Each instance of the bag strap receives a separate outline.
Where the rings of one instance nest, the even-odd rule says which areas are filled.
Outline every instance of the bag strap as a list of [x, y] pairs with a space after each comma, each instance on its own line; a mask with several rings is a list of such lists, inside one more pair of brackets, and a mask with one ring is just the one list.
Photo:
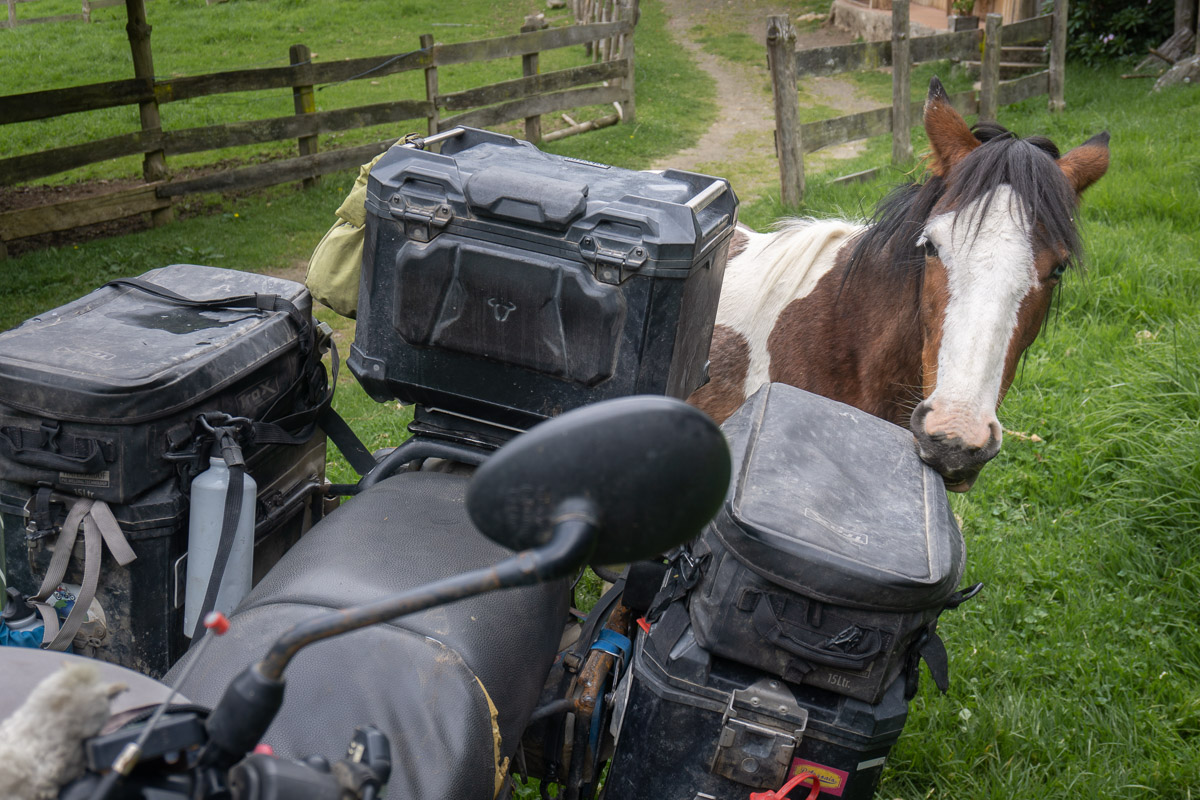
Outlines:
[[[217, 433], [223, 458], [228, 468], [229, 476], [225, 497], [223, 520], [214, 562], [201, 606], [197, 624], [197, 632], [206, 618], [214, 609], [234, 542], [242, 511], [245, 482], [245, 464], [242, 450], [235, 437], [233, 428], [218, 428]], [[195, 636], [193, 631], [193, 643], [200, 641], [204, 636]]]
[[[910, 650], [906, 670], [905, 699], [910, 700], [915, 696], [919, 682], [919, 662], [924, 660], [937, 687], [943, 694], [948, 690], [950, 682], [948, 656], [944, 643], [936, 631], [937, 620], [933, 619], [929, 624], [926, 630]], [[983, 587], [983, 583], [979, 582], [972, 586], [956, 591], [946, 601], [942, 610], [954, 609], [977, 595]]]
[[107, 282], [105, 286], [127, 286], [182, 306], [206, 309], [248, 309], [269, 312], [285, 312], [293, 321], [301, 335], [300, 340], [301, 351], [307, 354], [312, 348], [312, 323], [298, 308], [294, 303], [276, 294], [258, 293], [203, 300], [188, 298], [162, 286], [140, 278], [119, 278]]
[[[85, 620], [98, 586], [102, 548], [105, 544], [119, 565], [124, 566], [137, 558], [107, 503], [98, 500], [74, 499], [55, 545], [55, 551], [37, 595], [29, 600], [42, 617], [44, 625], [42, 648], [63, 651], [70, 645], [76, 633]], [[73, 607], [60, 627], [57, 611], [50, 600], [65, 576], [81, 525], [84, 538], [84, 577]], [[57, 500], [71, 501], [67, 496], [55, 496]]]
[[[314, 427], [318, 425], [335, 445], [358, 475], [363, 476], [377, 465], [375, 458], [345, 421], [331, 405], [338, 379], [340, 359], [335, 343], [329, 339], [332, 370], [329, 388], [322, 400], [310, 409], [290, 415], [274, 422], [253, 422], [254, 442], [293, 445], [303, 444], [311, 437]], [[301, 432], [294, 434], [288, 432], [297, 425], [303, 425]]]
[[644, 618], [651, 623], [655, 623], [672, 603], [687, 596], [703, 577], [712, 558], [712, 552], [705, 552], [697, 556], [684, 545], [669, 556], [670, 560], [669, 570], [661, 588], [653, 600]]
[[10, 460], [32, 467], [60, 471], [90, 473], [99, 472], [112, 457], [112, 444], [98, 439], [64, 434], [58, 421], [42, 421], [37, 431], [14, 426], [0, 427], [0, 453]]

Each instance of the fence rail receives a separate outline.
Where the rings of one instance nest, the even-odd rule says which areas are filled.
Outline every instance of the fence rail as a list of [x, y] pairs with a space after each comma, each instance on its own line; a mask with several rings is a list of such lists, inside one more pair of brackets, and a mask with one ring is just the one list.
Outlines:
[[[147, 172], [146, 186], [68, 203], [0, 213], [0, 259], [5, 255], [3, 241], [169, 208], [172, 198], [194, 193], [255, 188], [302, 179], [308, 184], [318, 176], [357, 166], [387, 148], [395, 139], [317, 154], [317, 135], [424, 118], [431, 133], [458, 125], [485, 127], [525, 119], [527, 134], [541, 115], [587, 106], [617, 104], [626, 123], [634, 120], [633, 34], [636, 20], [636, 0], [623, 0], [615, 19], [549, 30], [528, 22], [519, 34], [467, 42], [438, 44], [427, 34], [418, 50], [328, 63], [311, 63], [302, 44], [292, 47], [292, 66], [230, 71], [167, 79], [137, 78], [0, 97], [0, 125], [135, 104], [145, 107], [233, 92], [291, 89], [296, 99], [294, 115], [166, 131], [156, 124], [131, 133], [0, 159], [0, 186], [42, 178], [98, 162], [136, 155], [165, 157], [296, 138], [300, 156], [180, 181], [161, 180]], [[425, 71], [425, 97], [317, 112], [311, 100], [313, 86], [365, 79], [418, 70]], [[438, 93], [437, 69], [442, 66], [523, 56], [527, 76], [445, 94]], [[536, 57], [541, 51], [604, 41], [612, 59], [536, 75]], [[607, 116], [593, 122], [593, 128], [618, 121]], [[131, 25], [130, 40], [141, 31]], [[540, 138], [540, 121], [532, 131]]]
[[118, 6], [124, 4], [125, 0], [81, 0], [81, 13], [25, 18], [18, 19], [16, 12], [17, 5], [35, 2], [38, 0], [3, 0], [7, 8], [7, 14], [5, 18], [0, 20], [0, 29], [43, 23], [74, 21], [91, 22], [91, 13], [94, 9]]
[[[1066, 19], [1066, 0], [1054, 1], [1054, 13], [1002, 26], [1000, 14], [989, 14], [986, 29], [908, 38], [908, 0], [893, 0], [893, 35], [891, 41], [867, 42], [794, 51], [795, 34], [787, 17], [773, 16], [768, 21], [768, 59], [772, 74], [776, 122], [776, 142], [783, 202], [798, 205], [804, 193], [803, 155], [825, 147], [892, 132], [895, 136], [893, 160], [899, 162], [911, 157], [911, 144], [899, 131], [908, 132], [912, 120], [920, 118], [923, 103], [910, 101], [909, 73], [912, 64], [944, 60], [981, 61], [981, 88], [952, 96], [951, 101], [961, 113], [978, 113], [981, 119], [994, 119], [997, 107], [1048, 93], [1051, 110], [1062, 110], [1062, 52]], [[797, 79], [893, 66], [894, 104], [832, 119], [800, 124], [797, 120]], [[1000, 47], [1045, 45], [1050, 52], [1050, 69], [1007, 81], [1000, 81]], [[893, 64], [893, 53], [908, 53], [903, 65]], [[792, 69], [779, 68], [790, 63]]]

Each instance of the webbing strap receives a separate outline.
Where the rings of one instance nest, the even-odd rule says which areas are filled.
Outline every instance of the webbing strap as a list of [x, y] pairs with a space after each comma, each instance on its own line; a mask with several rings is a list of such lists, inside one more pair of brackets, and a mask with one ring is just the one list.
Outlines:
[[311, 324], [293, 303], [286, 299], [274, 294], [262, 293], [224, 297], [207, 300], [198, 300], [186, 297], [157, 284], [138, 278], [119, 278], [108, 282], [105, 286], [127, 286], [183, 306], [198, 308], [223, 309], [246, 309], [270, 312], [286, 312], [293, 321], [301, 335], [299, 344], [302, 352], [308, 353], [312, 349]]
[[[377, 464], [375, 458], [345, 421], [331, 405], [338, 379], [340, 359], [335, 343], [329, 339], [332, 368], [332, 375], [328, 391], [323, 399], [314, 407], [273, 422], [254, 422], [252, 427], [255, 443], [269, 443], [290, 445], [303, 444], [311, 437], [314, 425], [318, 425], [343, 455], [359, 476], [367, 475]], [[294, 428], [299, 424], [305, 426], [298, 434], [288, 433], [288, 428]]]
[[[214, 609], [233, 545], [242, 511], [245, 468], [243, 463], [228, 464], [229, 475], [222, 526], [216, 554], [195, 630], [193, 634], [193, 644], [204, 637], [194, 633], [202, 633], [201, 628], [205, 619]], [[239, 448], [236, 458], [240, 462], [241, 453]]]
[[632, 644], [629, 638], [615, 631], [608, 629], [603, 629], [598, 638], [589, 649], [607, 653], [622, 661], [628, 657]]
[[[55, 551], [37, 595], [29, 600], [42, 617], [44, 625], [43, 649], [64, 651], [72, 642], [79, 628], [87, 618], [87, 613], [97, 590], [103, 545], [107, 547], [119, 565], [124, 566], [136, 559], [136, 555], [130, 546], [108, 505], [103, 501], [73, 498], [55, 495], [55, 500], [72, 504], [55, 545]], [[82, 526], [84, 539], [84, 576], [75, 604], [60, 628], [57, 611], [49, 601], [65, 576], [78, 534]]]

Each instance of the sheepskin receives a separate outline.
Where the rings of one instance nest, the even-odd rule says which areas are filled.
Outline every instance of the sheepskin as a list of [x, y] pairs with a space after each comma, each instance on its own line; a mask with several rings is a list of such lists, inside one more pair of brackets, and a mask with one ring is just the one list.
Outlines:
[[110, 700], [126, 688], [123, 684], [102, 684], [97, 667], [87, 663], [68, 663], [38, 684], [21, 707], [0, 724], [0, 798], [7, 800], [53, 800], [62, 785], [81, 776], [85, 767], [84, 740], [98, 733], [110, 714]]

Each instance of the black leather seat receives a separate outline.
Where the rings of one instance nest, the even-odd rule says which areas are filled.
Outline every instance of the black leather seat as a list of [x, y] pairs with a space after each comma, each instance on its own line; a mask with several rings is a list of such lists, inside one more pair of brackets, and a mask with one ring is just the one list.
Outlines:
[[[374, 724], [391, 737], [393, 770], [387, 797], [423, 799], [442, 797], [485, 800], [495, 795], [504, 760], [512, 756], [555, 654], [567, 608], [567, 587], [562, 582], [490, 593], [314, 644], [297, 655], [286, 672], [287, 688], [283, 708], [264, 739], [279, 755], [342, 758], [355, 725]], [[207, 645], [200, 662], [179, 689], [194, 702], [214, 705], [232, 677], [262, 657], [275, 638], [294, 624], [327, 610], [353, 605], [499, 561], [511, 553], [476, 532], [463, 507], [467, 477], [435, 473], [405, 473], [385, 481], [358, 496], [313, 528], [261, 581], [231, 616], [231, 631]], [[170, 683], [192, 656], [186, 656], [165, 679]]]

